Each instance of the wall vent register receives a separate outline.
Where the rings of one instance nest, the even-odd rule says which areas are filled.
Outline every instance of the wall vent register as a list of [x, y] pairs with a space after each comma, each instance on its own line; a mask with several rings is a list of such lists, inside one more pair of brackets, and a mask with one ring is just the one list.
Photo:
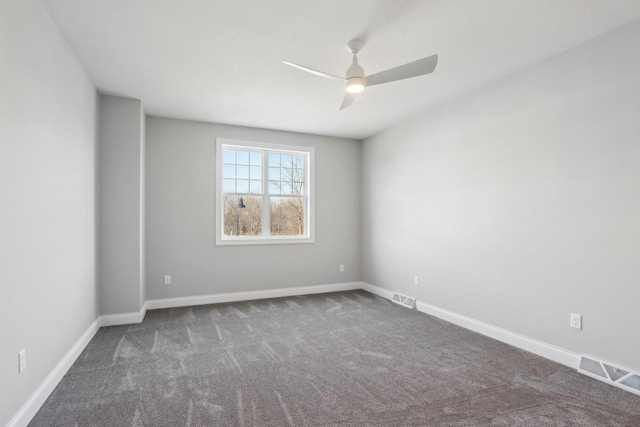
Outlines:
[[408, 308], [413, 309], [415, 305], [415, 298], [406, 296], [398, 293], [393, 293], [391, 301], [397, 304], [404, 306]]
[[578, 372], [609, 384], [629, 392], [640, 395], [640, 375], [629, 371], [583, 356], [581, 356]]

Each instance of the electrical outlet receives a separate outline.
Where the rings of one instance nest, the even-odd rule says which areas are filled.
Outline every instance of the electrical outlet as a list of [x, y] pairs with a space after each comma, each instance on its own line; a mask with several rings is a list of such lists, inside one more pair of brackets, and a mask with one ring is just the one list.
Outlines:
[[165, 275], [164, 278], [164, 284], [167, 285], [171, 284], [171, 276], [169, 275]]
[[415, 286], [419, 286], [419, 276], [414, 276], [414, 284]]
[[19, 373], [22, 373], [26, 368], [26, 349], [23, 349], [23, 350], [19, 352]]
[[344, 265], [342, 264], [340, 265], [339, 266], [339, 272], [343, 273], [345, 270]]
[[570, 315], [570, 327], [573, 328], [581, 330], [582, 328], [582, 315], [578, 314], [572, 313]]

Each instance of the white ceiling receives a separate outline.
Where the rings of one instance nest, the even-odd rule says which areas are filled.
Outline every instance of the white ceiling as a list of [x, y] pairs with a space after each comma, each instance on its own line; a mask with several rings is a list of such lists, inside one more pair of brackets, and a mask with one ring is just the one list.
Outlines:
[[[364, 138], [459, 95], [577, 45], [640, 17], [640, 0], [630, 0], [246, 0], [42, 0], [100, 91], [141, 99], [147, 114], [212, 122], [358, 138]], [[345, 43], [358, 37], [368, 42], [359, 57], [367, 75], [437, 53], [440, 63], [432, 75], [368, 88], [349, 109], [338, 111], [344, 92], [341, 83], [316, 77], [282, 64], [283, 59], [342, 76], [351, 62]]]

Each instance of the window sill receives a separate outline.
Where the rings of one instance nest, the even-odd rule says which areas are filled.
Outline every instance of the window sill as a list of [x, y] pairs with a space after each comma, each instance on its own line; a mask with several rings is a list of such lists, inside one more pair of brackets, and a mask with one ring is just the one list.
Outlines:
[[216, 242], [217, 246], [252, 245], [271, 245], [294, 244], [310, 244], [314, 243], [314, 238], [302, 237], [300, 238], [252, 238], [230, 238], [222, 239], [218, 238]]

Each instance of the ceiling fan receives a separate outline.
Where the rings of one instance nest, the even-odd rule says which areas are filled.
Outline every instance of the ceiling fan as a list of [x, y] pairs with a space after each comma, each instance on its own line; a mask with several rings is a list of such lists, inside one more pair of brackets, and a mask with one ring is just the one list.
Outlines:
[[364, 70], [358, 63], [357, 55], [362, 49], [365, 43], [360, 40], [352, 40], [347, 45], [347, 50], [353, 54], [353, 61], [351, 66], [347, 70], [345, 79], [343, 78], [319, 71], [287, 61], [282, 61], [285, 64], [328, 79], [346, 82], [346, 93], [343, 101], [340, 110], [350, 106], [354, 101], [358, 93], [361, 93], [366, 87], [415, 77], [432, 73], [436, 67], [438, 59], [438, 54], [421, 59], [384, 71], [366, 77]]

